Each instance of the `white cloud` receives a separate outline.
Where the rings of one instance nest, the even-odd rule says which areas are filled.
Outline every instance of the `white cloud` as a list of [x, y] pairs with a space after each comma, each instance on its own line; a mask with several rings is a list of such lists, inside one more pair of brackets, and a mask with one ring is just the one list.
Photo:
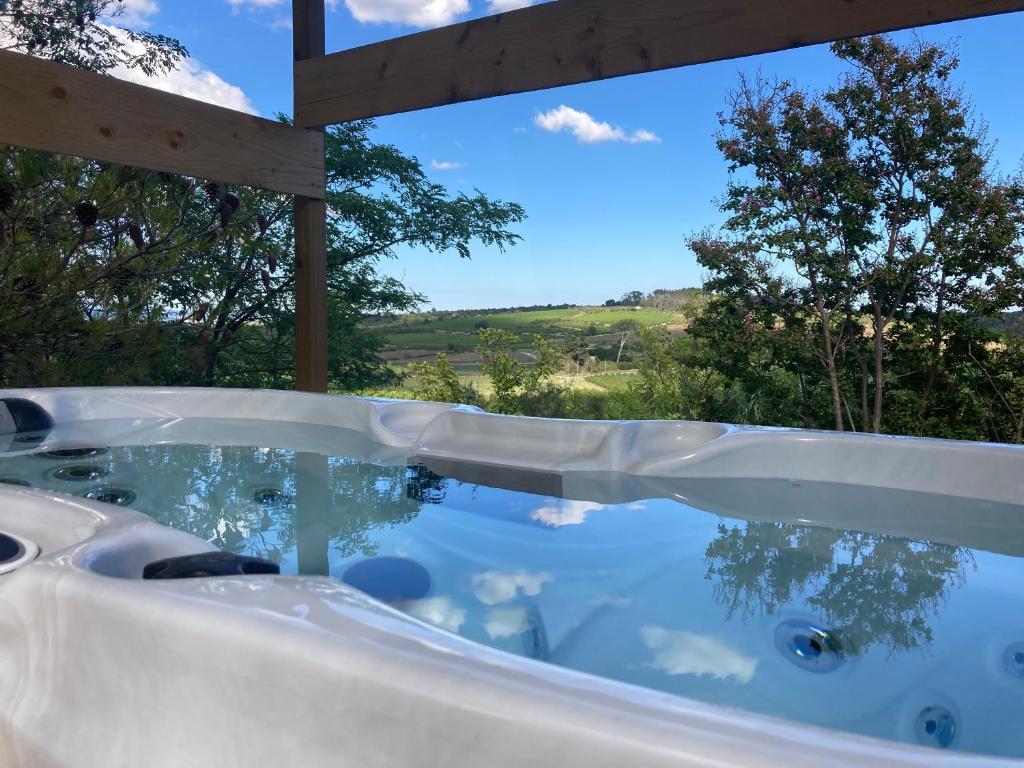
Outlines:
[[550, 527], [559, 527], [571, 525], [579, 525], [584, 523], [589, 513], [606, 509], [604, 505], [597, 504], [592, 502], [564, 500], [551, 500], [542, 507], [533, 510], [530, 514], [530, 519]]
[[[179, 64], [177, 68], [169, 73], [150, 75], [121, 66], [109, 71], [114, 77], [168, 92], [252, 114], [257, 114], [256, 110], [242, 89], [227, 82], [192, 58], [188, 58]], [[126, 41], [129, 48], [141, 49], [141, 43]], [[124, 38], [125, 33], [113, 27], [107, 27], [115, 34]]]
[[492, 640], [497, 640], [516, 636], [523, 633], [528, 627], [527, 610], [523, 607], [503, 607], [489, 610], [487, 619], [484, 625], [484, 629]]
[[434, 27], [449, 24], [470, 10], [469, 0], [345, 0], [345, 5], [356, 20], [365, 23], [399, 23], [420, 27]]
[[403, 607], [406, 612], [422, 621], [444, 629], [453, 633], [457, 633], [466, 620], [466, 613], [464, 609], [460, 608], [448, 597], [435, 597], [416, 601]]
[[136, 70], [130, 70], [120, 67], [110, 72], [113, 76], [160, 90], [188, 97], [227, 108], [257, 115], [257, 111], [242, 89], [229, 83], [193, 59], [187, 59], [175, 70], [169, 73], [152, 76], [148, 76]]
[[150, 21], [152, 16], [156, 14], [159, 10], [159, 4], [153, 0], [122, 0], [123, 9], [123, 13], [117, 16], [116, 21], [127, 26], [142, 27], [146, 26]]
[[466, 167], [466, 163], [460, 162], [431, 160], [431, 166], [434, 170], [443, 171], [459, 170]]
[[660, 143], [661, 139], [654, 133], [645, 129], [637, 129], [631, 135], [630, 140], [634, 143]]
[[521, 591], [523, 595], [532, 597], [538, 595], [544, 585], [554, 579], [552, 573], [546, 572], [533, 574], [526, 571], [490, 571], [472, 576], [474, 592], [478, 600], [487, 605], [495, 605], [515, 599]]
[[602, 121], [597, 120], [587, 113], [561, 104], [559, 107], [535, 116], [534, 121], [535, 125], [551, 133], [570, 132], [582, 143], [590, 144], [614, 141], [621, 141], [631, 143], [660, 143], [660, 138], [650, 130], [640, 129], [628, 133], [621, 128]]
[[[542, 506], [530, 512], [530, 519], [550, 527], [558, 527], [583, 524], [590, 513], [603, 511], [612, 507], [591, 502], [560, 499], [550, 499]], [[635, 501], [624, 508], [631, 510], [639, 510], [644, 508], [644, 503]]]
[[489, 0], [489, 11], [492, 13], [500, 13], [526, 7], [533, 5], [535, 0]]
[[683, 631], [672, 631], [656, 626], [645, 626], [641, 630], [645, 644], [655, 652], [655, 660], [651, 666], [670, 675], [709, 675], [722, 680], [733, 678], [739, 683], [746, 684], [753, 679], [759, 660], [745, 655], [731, 648], [716, 638]]

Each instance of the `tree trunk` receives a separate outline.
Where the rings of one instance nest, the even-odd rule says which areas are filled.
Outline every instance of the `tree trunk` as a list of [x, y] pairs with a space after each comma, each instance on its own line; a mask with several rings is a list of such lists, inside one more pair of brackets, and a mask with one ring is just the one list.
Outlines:
[[882, 319], [880, 311], [876, 308], [875, 316], [873, 345], [874, 351], [874, 397], [872, 423], [872, 432], [881, 433], [882, 422], [884, 391], [884, 357], [885, 343], [884, 339], [885, 323]]
[[868, 387], [869, 377], [868, 366], [864, 356], [858, 352], [856, 356], [861, 375], [860, 390], [861, 388], [861, 412], [862, 432], [870, 432], [869, 385]]
[[842, 399], [839, 387], [838, 374], [835, 361], [836, 350], [834, 349], [829, 320], [829, 314], [824, 305], [824, 301], [817, 289], [816, 282], [812, 274], [811, 282], [815, 292], [815, 300], [816, 308], [823, 334], [824, 354], [824, 361], [828, 373], [836, 432], [844, 432], [842, 405]]
[[213, 346], [214, 342], [211, 340], [211, 347], [206, 354], [206, 359], [203, 376], [203, 384], [207, 387], [215, 387], [215, 371], [217, 359], [219, 355], [220, 350]]
[[918, 414], [918, 435], [924, 434], [924, 422], [927, 415], [931, 397], [937, 377], [939, 372], [944, 328], [946, 277], [945, 267], [943, 268], [936, 298], [936, 314], [931, 349], [931, 357], [926, 381]]

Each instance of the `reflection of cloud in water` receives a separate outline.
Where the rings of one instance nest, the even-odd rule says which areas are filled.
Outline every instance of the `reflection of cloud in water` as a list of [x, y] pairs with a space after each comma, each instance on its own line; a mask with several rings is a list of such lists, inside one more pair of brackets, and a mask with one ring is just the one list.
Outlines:
[[519, 635], [528, 628], [526, 607], [502, 607], [489, 610], [487, 620], [484, 627], [491, 640], [498, 640]]
[[[583, 524], [590, 513], [603, 511], [614, 507], [586, 501], [577, 501], [562, 499], [549, 499], [545, 505], [534, 510], [530, 514], [530, 519], [549, 527], [558, 527]], [[623, 507], [630, 510], [643, 509], [643, 503], [636, 502]]]
[[408, 614], [427, 623], [441, 628], [453, 633], [457, 633], [466, 620], [466, 613], [464, 609], [458, 607], [450, 597], [433, 597], [412, 602], [402, 607]]
[[490, 571], [474, 575], [472, 579], [475, 597], [486, 605], [495, 605], [515, 599], [521, 590], [523, 595], [533, 597], [539, 594], [544, 584], [554, 580], [554, 576], [550, 572], [532, 573], [525, 571]]
[[655, 659], [651, 666], [669, 675], [710, 675], [718, 679], [734, 678], [738, 683], [750, 683], [760, 660], [742, 654], [712, 636], [701, 635], [685, 631], [672, 631], [656, 626], [645, 626], [641, 630], [646, 645], [655, 652]]

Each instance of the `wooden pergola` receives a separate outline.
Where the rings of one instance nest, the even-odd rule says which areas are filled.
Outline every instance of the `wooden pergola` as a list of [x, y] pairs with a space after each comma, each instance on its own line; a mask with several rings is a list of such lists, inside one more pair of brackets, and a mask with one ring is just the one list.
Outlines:
[[327, 390], [327, 329], [325, 165], [323, 127], [330, 124], [486, 98], [775, 51], [911, 27], [1024, 10], [1024, 0], [560, 0], [327, 55], [325, 49], [325, 0], [293, 0], [294, 44], [294, 125], [290, 126], [25, 55], [0, 51], [0, 143], [268, 189], [295, 196], [296, 260], [296, 385], [299, 390], [322, 392]]

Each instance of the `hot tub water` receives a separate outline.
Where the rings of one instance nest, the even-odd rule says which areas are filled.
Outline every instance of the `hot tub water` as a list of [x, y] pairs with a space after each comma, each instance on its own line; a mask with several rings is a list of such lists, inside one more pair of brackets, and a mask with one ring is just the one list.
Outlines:
[[0, 458], [2, 479], [127, 506], [233, 552], [272, 559], [288, 574], [333, 576], [373, 593], [374, 584], [388, 584], [381, 596], [398, 609], [450, 632], [521, 655], [666, 692], [809, 723], [941, 748], [1024, 757], [1024, 587], [1024, 560], [1013, 551], [999, 554], [958, 544], [952, 535], [938, 541], [812, 524], [824, 504], [845, 519], [950, 515], [1013, 519], [1023, 510], [1013, 505], [845, 484], [756, 479], [689, 479], [661, 483], [651, 499], [636, 485], [636, 499], [602, 498], [608, 477], [575, 476], [572, 488], [595, 488], [589, 498], [567, 498], [458, 480], [418, 463], [364, 455], [364, 438], [339, 430], [320, 438], [338, 445], [337, 453], [229, 444], [238, 424], [205, 420], [206, 431], [224, 436], [223, 444], [161, 443], [128, 446], [79, 444]]

